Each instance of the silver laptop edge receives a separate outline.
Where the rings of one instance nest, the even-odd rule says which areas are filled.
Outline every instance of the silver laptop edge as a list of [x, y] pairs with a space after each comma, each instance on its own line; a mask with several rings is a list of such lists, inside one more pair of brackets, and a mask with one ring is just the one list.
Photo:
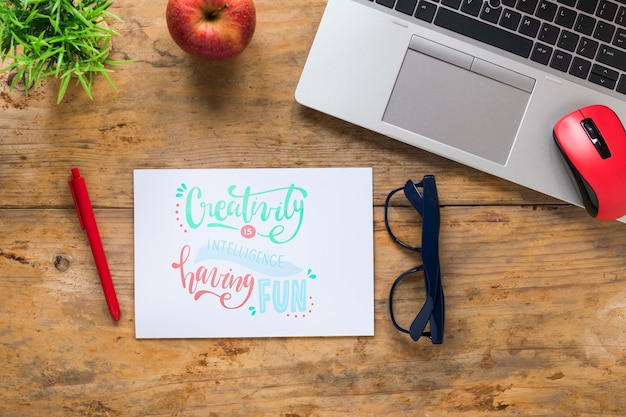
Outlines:
[[[525, 62], [512, 55], [443, 30], [437, 31], [414, 20], [382, 13], [366, 1], [346, 0], [329, 0], [295, 93], [296, 100], [301, 104], [406, 143], [579, 206], [583, 204], [574, 181], [552, 138], [552, 129], [557, 120], [575, 109], [592, 104], [604, 104], [612, 108], [622, 120], [626, 120], [626, 103], [620, 98], [602, 92], [602, 87], [592, 88], [582, 86], [563, 76], [549, 74], [540, 66]], [[452, 67], [451, 71], [467, 70], [471, 81], [480, 80], [475, 74], [493, 76], [513, 95], [504, 97], [510, 105], [503, 107], [512, 112], [519, 111], [521, 125], [509, 134], [512, 146], [483, 154], [463, 145], [463, 135], [474, 142], [483, 130], [493, 136], [507, 125], [498, 123], [502, 118], [502, 105], [477, 113], [476, 127], [467, 121], [462, 129], [455, 131], [453, 127], [440, 134], [439, 126], [451, 125], [434, 114], [428, 114], [428, 99], [434, 106], [446, 104], [445, 100], [437, 95], [435, 88], [423, 92], [422, 102], [407, 91], [415, 81], [403, 74], [411, 59], [413, 65], [428, 68], [421, 75], [429, 85], [433, 83], [433, 72]], [[460, 96], [447, 104], [460, 102], [454, 112], [471, 111], [483, 106], [473, 105], [475, 99]], [[402, 105], [408, 101], [411, 106], [420, 104], [419, 117], [414, 121], [402, 113]], [[497, 82], [482, 87], [474, 86], [465, 92], [474, 95], [475, 89], [499, 87]], [[414, 134], [413, 124], [428, 127]], [[435, 135], [447, 135], [449, 140], [433, 139]], [[484, 94], [475, 94], [477, 104]], [[454, 65], [442, 66], [443, 60]], [[464, 83], [454, 88], [464, 89]], [[626, 223], [626, 216], [618, 220]], [[468, 64], [468, 55], [474, 64]], [[451, 80], [457, 79], [452, 71]]]

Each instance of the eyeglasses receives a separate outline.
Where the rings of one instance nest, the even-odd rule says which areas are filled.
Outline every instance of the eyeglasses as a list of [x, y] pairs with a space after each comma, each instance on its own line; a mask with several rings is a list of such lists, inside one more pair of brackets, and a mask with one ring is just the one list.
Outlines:
[[[408, 270], [397, 277], [390, 290], [389, 299], [389, 306], [392, 323], [399, 331], [409, 334], [412, 339], [416, 341], [423, 336], [429, 337], [433, 344], [440, 344], [443, 340], [444, 320], [445, 312], [444, 299], [439, 260], [439, 242], [440, 216], [438, 196], [434, 175], [427, 175], [417, 184], [410, 180], [402, 187], [395, 189], [389, 193], [385, 202], [385, 225], [388, 233], [394, 242], [407, 249], [421, 253], [423, 264]], [[397, 238], [390, 228], [389, 221], [389, 207], [392, 196], [403, 189], [405, 196], [422, 218], [422, 226], [421, 247], [411, 245]], [[408, 276], [423, 276], [425, 284], [426, 295], [424, 303], [408, 329], [398, 324], [395, 317], [393, 304], [395, 291], [399, 284]], [[429, 323], [429, 331], [424, 330]], [[419, 188], [423, 188], [421, 194]]]

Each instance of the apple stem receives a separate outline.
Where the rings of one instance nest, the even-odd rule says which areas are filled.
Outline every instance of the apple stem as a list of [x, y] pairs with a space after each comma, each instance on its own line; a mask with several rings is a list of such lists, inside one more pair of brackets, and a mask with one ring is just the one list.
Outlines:
[[221, 6], [213, 11], [209, 14], [209, 18], [214, 18], [221, 12], [225, 9], [229, 7], [228, 4], [225, 4]]

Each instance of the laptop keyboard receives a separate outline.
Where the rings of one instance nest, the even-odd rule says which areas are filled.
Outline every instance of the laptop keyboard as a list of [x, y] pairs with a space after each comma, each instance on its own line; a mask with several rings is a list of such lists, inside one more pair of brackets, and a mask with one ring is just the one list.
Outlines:
[[418, 19], [452, 31], [570, 75], [626, 95], [626, 4], [625, 0], [369, 0]]

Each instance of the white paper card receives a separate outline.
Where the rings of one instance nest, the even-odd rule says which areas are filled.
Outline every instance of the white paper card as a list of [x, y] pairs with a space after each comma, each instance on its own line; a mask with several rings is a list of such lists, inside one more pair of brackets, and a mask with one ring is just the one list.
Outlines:
[[374, 334], [372, 168], [284, 168], [286, 169], [134, 170], [135, 266], [135, 309], [137, 338], [194, 338], [304, 336], [366, 336]]

